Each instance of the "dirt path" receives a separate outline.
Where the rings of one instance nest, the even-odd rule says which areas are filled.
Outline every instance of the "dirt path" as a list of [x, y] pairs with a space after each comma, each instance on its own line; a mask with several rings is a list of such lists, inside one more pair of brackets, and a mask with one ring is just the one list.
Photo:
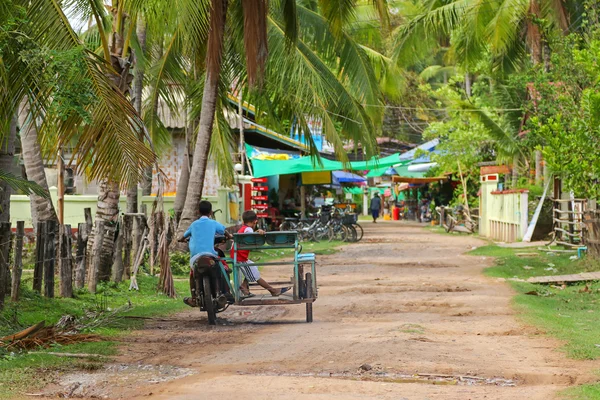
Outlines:
[[[319, 258], [319, 297], [314, 308], [314, 324], [304, 324], [304, 306], [242, 308], [234, 307], [223, 314], [219, 327], [207, 327], [205, 316], [194, 310], [171, 317], [167, 320], [149, 322], [146, 328], [128, 337], [117, 362], [97, 373], [69, 375], [63, 378], [62, 386], [51, 390], [82, 397], [185, 399], [231, 398], [260, 399], [281, 396], [287, 399], [359, 399], [551, 399], [558, 390], [582, 381], [581, 373], [590, 369], [586, 363], [567, 360], [556, 348], [558, 343], [518, 323], [509, 305], [512, 293], [508, 285], [483, 276], [481, 270], [491, 263], [490, 259], [462, 255], [467, 251], [484, 243], [467, 236], [436, 235], [420, 227], [389, 223], [365, 224], [365, 239], [335, 255]], [[267, 268], [263, 276], [272, 280], [290, 277], [287, 269]]]

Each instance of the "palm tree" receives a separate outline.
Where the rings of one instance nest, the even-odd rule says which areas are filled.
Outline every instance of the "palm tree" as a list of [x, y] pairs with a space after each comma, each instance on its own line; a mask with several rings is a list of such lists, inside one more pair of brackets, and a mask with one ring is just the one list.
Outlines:
[[[35, 182], [46, 192], [48, 191], [48, 184], [46, 178], [44, 167], [44, 163], [39, 139], [37, 123], [34, 117], [35, 113], [31, 111], [31, 106], [26, 100], [20, 112], [19, 124], [21, 136], [22, 154], [26, 172], [28, 178]], [[31, 194], [31, 210], [33, 225], [35, 228], [37, 221], [44, 221], [53, 220], [59, 222], [51, 199], [47, 196], [40, 196], [36, 194]]]
[[[370, 155], [375, 154], [373, 119], [380, 119], [381, 109], [377, 108], [381, 95], [368, 55], [343, 30], [343, 23], [352, 15], [353, 1], [321, 1], [321, 15], [292, 1], [282, 0], [268, 7], [264, 0], [232, 2], [231, 6], [224, 0], [213, 0], [210, 16], [210, 29], [205, 61], [206, 68], [198, 133], [186, 199], [178, 229], [179, 236], [198, 215], [197, 206], [201, 197], [214, 128], [215, 113], [219, 99], [219, 88], [228, 86], [219, 84], [226, 76], [229, 83], [237, 80], [240, 90], [244, 81], [248, 83], [251, 98], [256, 99], [256, 104], [275, 104], [295, 116], [304, 135], [310, 138], [307, 120], [316, 116], [322, 119], [326, 138], [333, 143], [340, 158], [344, 158], [342, 136], [356, 139], [355, 143], [363, 142]], [[245, 54], [245, 66], [236, 54]], [[311, 149], [315, 155], [317, 150], [311, 142]], [[227, 17], [234, 21], [226, 25]]]
[[[15, 170], [15, 159], [14, 154], [16, 137], [17, 125], [16, 117], [13, 117], [10, 122], [8, 134], [0, 141], [0, 170], [9, 173]], [[0, 178], [0, 222], [10, 222], [10, 197], [12, 192], [12, 188], [9, 184], [7, 180]]]
[[[395, 59], [403, 65], [412, 65], [429, 57], [433, 50], [439, 47], [441, 41], [451, 43], [449, 56], [467, 71], [489, 54], [494, 62], [495, 68], [500, 71], [508, 71], [519, 67], [528, 51], [534, 64], [542, 61], [544, 31], [555, 30], [565, 32], [578, 27], [579, 19], [575, 18], [571, 24], [571, 15], [580, 12], [577, 2], [565, 2], [549, 0], [511, 0], [507, 1], [495, 0], [428, 0], [423, 2], [419, 11], [409, 22], [397, 28], [393, 34], [395, 38]], [[546, 25], [541, 21], [548, 21]]]
[[[90, 180], [102, 180], [104, 190], [100, 195], [98, 219], [112, 219], [114, 204], [115, 192], [117, 201], [119, 184], [139, 181], [141, 169], [155, 162], [155, 153], [138, 138], [145, 131], [143, 122], [123, 93], [127, 75], [110, 62], [112, 57], [104, 34], [99, 35], [104, 58], [84, 49], [63, 11], [63, 2], [56, 0], [13, 0], [0, 6], [0, 25], [10, 25], [11, 28], [0, 43], [0, 126], [5, 126], [16, 112], [18, 103], [26, 104], [20, 114], [25, 165], [28, 176], [47, 192], [47, 186], [43, 166], [43, 154], [55, 155], [60, 148], [69, 147], [80, 171], [85, 172]], [[34, 212], [39, 219], [55, 219], [56, 215], [48, 198], [32, 196]], [[66, 3], [87, 10], [100, 21], [104, 9], [101, 3], [91, 0]], [[72, 58], [72, 65], [56, 65], [55, 58], [60, 59], [64, 53]], [[112, 254], [110, 242], [105, 241], [107, 250], [104, 255]], [[107, 206], [103, 214], [103, 201]], [[71, 102], [71, 96], [78, 99]], [[99, 23], [100, 30], [105, 24]]]

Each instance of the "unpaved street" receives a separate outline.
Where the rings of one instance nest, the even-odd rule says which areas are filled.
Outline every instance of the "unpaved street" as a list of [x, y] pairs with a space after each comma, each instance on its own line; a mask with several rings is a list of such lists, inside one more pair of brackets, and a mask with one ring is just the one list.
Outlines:
[[[221, 324], [216, 327], [207, 327], [205, 315], [196, 310], [148, 323], [146, 328], [126, 338], [117, 362], [104, 371], [64, 377], [63, 386], [51, 390], [87, 397], [177, 399], [264, 399], [269, 398], [308, 399], [551, 399], [560, 389], [586, 381], [591, 364], [567, 360], [556, 348], [561, 344], [518, 322], [510, 303], [512, 292], [508, 284], [483, 276], [482, 271], [492, 260], [462, 254], [485, 243], [471, 237], [433, 234], [421, 227], [393, 223], [365, 224], [365, 238], [361, 243], [348, 246], [335, 255], [318, 257], [319, 298], [314, 306], [314, 324], [305, 324], [304, 306], [274, 307], [233, 307], [221, 316]], [[290, 277], [288, 268], [267, 268], [263, 274], [269, 281]]]

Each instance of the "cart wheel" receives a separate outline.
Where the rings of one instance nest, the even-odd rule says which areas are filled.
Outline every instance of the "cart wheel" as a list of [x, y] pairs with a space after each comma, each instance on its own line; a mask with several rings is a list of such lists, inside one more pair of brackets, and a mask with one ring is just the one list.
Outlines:
[[[308, 272], [305, 276], [305, 284], [306, 290], [305, 288], [306, 298], [311, 300], [314, 296], [313, 295], [313, 290], [312, 283], [313, 285], [312, 274]], [[306, 302], [306, 322], [309, 323], [313, 322], [313, 304], [312, 302], [308, 302], [307, 304]]]

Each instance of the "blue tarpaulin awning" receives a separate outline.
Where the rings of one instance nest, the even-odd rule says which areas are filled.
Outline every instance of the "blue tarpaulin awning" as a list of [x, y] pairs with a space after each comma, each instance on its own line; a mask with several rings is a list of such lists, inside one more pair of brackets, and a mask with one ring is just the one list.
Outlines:
[[333, 171], [332, 173], [334, 182], [343, 183], [362, 183], [367, 182], [365, 178], [359, 175], [344, 171]]

